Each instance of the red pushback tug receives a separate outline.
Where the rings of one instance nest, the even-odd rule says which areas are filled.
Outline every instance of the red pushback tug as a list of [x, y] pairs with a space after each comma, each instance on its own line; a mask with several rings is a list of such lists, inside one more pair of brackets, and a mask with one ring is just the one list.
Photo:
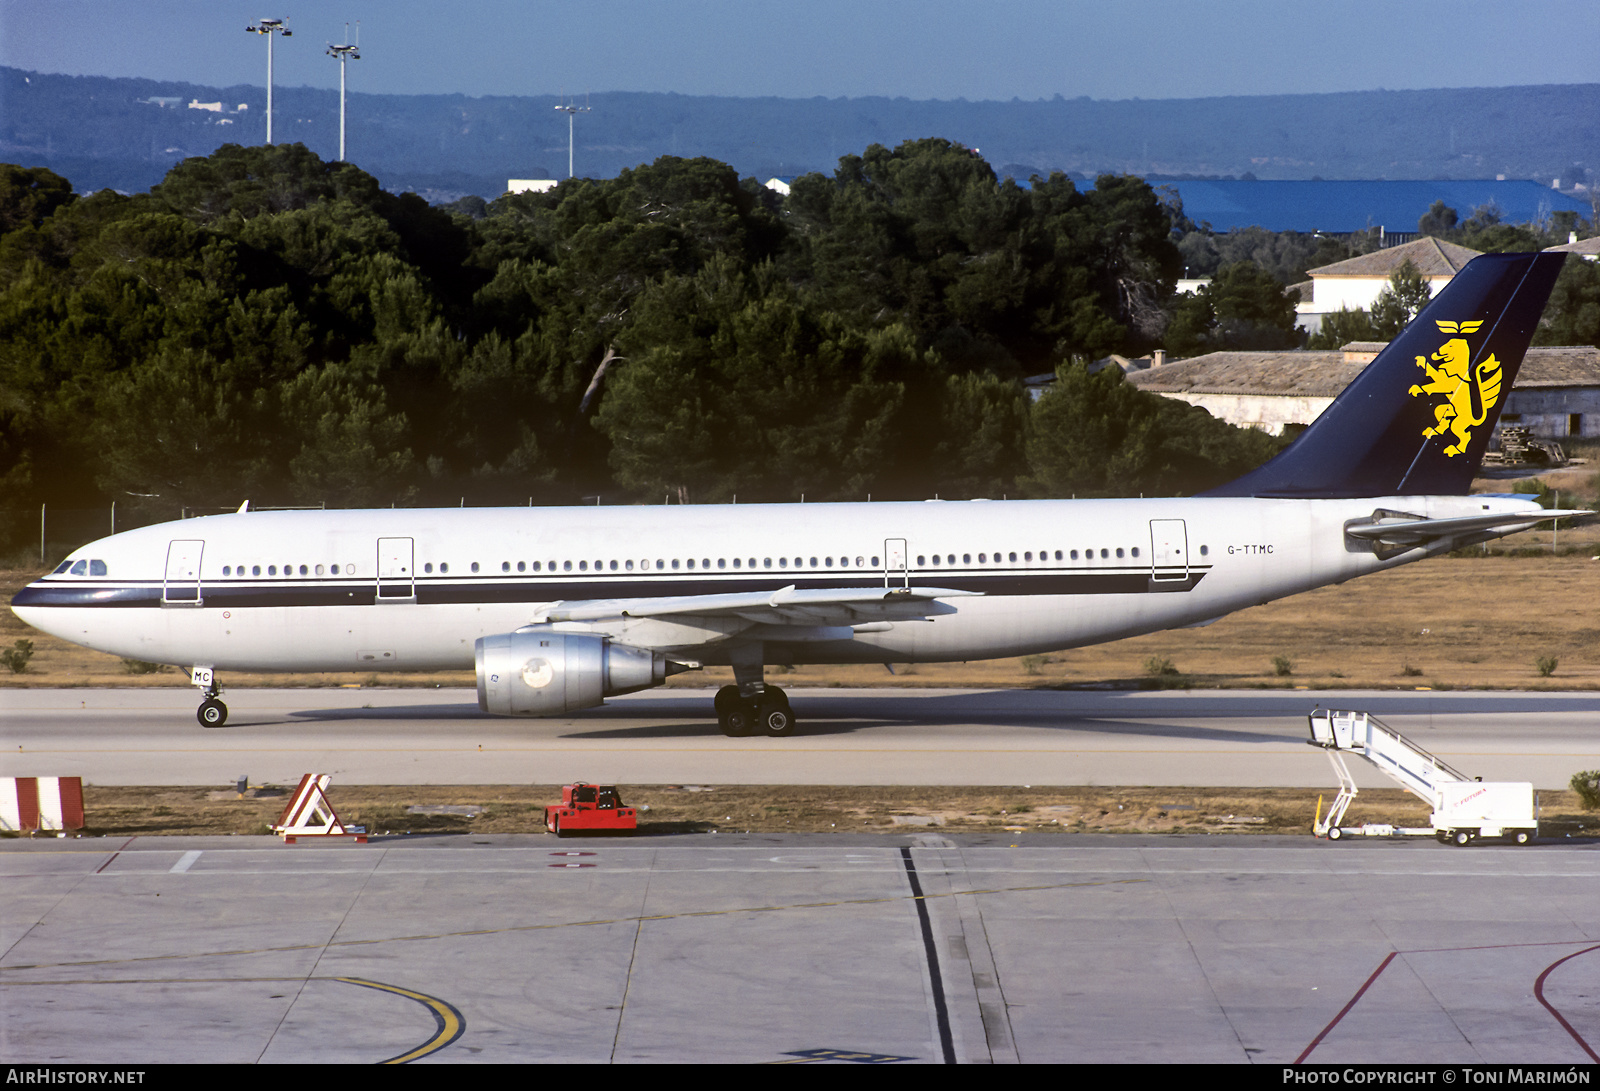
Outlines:
[[615, 786], [595, 785], [580, 782], [562, 787], [562, 803], [545, 808], [547, 830], [560, 836], [577, 831], [633, 831], [637, 829], [637, 817], [634, 808], [624, 806]]

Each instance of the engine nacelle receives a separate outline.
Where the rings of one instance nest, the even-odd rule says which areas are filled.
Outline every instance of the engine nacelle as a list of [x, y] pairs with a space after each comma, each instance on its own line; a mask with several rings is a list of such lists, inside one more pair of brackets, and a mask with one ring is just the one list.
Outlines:
[[665, 656], [645, 649], [612, 643], [608, 637], [598, 634], [537, 628], [482, 638], [474, 642], [479, 708], [494, 715], [535, 716], [553, 715], [599, 705], [607, 697], [660, 685], [678, 664], [670, 664]]

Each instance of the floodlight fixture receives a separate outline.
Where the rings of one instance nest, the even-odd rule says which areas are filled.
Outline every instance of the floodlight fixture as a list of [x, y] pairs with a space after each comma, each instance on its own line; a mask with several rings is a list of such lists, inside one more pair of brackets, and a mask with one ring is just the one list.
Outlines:
[[574, 104], [559, 104], [554, 108], [558, 111], [567, 113], [569, 117], [569, 179], [574, 176], [574, 128], [575, 114], [579, 112], [590, 112], [590, 106], [577, 107], [574, 100]]
[[359, 20], [356, 24], [357, 30], [357, 44], [349, 44], [349, 31], [350, 23], [346, 23], [345, 44], [335, 45], [329, 44], [326, 52], [340, 62], [340, 110], [339, 161], [346, 162], [346, 61], [360, 59], [359, 46]]
[[270, 146], [273, 142], [272, 126], [273, 114], [273, 39], [280, 34], [285, 37], [292, 36], [292, 32], [284, 24], [287, 20], [263, 18], [245, 28], [248, 32], [266, 36], [268, 49], [267, 102], [267, 126], [266, 143]]

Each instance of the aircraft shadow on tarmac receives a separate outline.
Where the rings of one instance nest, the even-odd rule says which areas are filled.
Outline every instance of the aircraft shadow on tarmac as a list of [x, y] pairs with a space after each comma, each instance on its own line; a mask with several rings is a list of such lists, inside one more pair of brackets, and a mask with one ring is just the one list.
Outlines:
[[[1354, 707], [1384, 716], [1555, 713], [1600, 714], [1600, 696], [1592, 694], [1510, 696], [1472, 692], [1293, 693], [1240, 695], [1198, 694], [1192, 702], [1170, 692], [999, 690], [931, 694], [907, 690], [875, 692], [871, 695], [795, 694], [799, 736], [851, 735], [869, 731], [917, 726], [989, 725], [1004, 728], [1253, 744], [1295, 742], [1304, 739], [1300, 719], [1315, 707]], [[560, 738], [617, 739], [707, 738], [719, 736], [707, 699], [698, 693], [665, 693], [619, 701], [567, 715]], [[469, 702], [312, 709], [290, 712], [290, 722], [459, 721], [497, 720]], [[1237, 730], [1195, 722], [1221, 720], [1256, 724], [1255, 730]], [[1287, 730], [1269, 722], [1293, 716], [1295, 726]], [[242, 717], [225, 728], [255, 726]]]
[[[851, 702], [849, 698], [836, 698], [798, 704], [797, 736], [851, 735], [869, 731], [914, 726], [957, 726], [987, 722], [994, 726], [1144, 737], [1199, 739], [1222, 742], [1257, 744], [1297, 741], [1300, 736], [1285, 733], [1247, 732], [1184, 724], [1116, 720], [1093, 716], [1080, 716], [1058, 710], [973, 708], [965, 695], [921, 697], [885, 714], [880, 702]], [[666, 710], [657, 702], [635, 700], [570, 714], [577, 723], [557, 737], [568, 739], [638, 739], [715, 738], [722, 734], [709, 714], [698, 722], [662, 721], [663, 713], [697, 720], [699, 707]], [[403, 705], [299, 710], [289, 713], [288, 724], [394, 721], [501, 721], [470, 704]], [[582, 727], [587, 718], [613, 723], [619, 720], [644, 721], [628, 726]], [[250, 727], [270, 728], [273, 723], [252, 723], [240, 717], [219, 730]], [[869, 716], [848, 707], [853, 703]]]
[[[1185, 739], [1260, 745], [1301, 741], [1298, 734], [1235, 731], [1189, 724], [1135, 723], [1088, 718], [1075, 718], [1044, 723], [1029, 719], [990, 716], [994, 728], [1018, 727], [1059, 732], [1085, 732], [1100, 735]], [[918, 715], [901, 719], [884, 717], [824, 718], [806, 716], [802, 709], [797, 709], [799, 719], [795, 737], [839, 736], [910, 726], [969, 725], [972, 718]], [[559, 737], [565, 739], [657, 739], [719, 736], [720, 732], [714, 724], [656, 723], [563, 732]], [[613, 715], [610, 720], [624, 718]]]
[[296, 722], [322, 722], [388, 720], [475, 720], [492, 721], [502, 719], [481, 711], [476, 704], [458, 704], [400, 705], [371, 705], [359, 708], [336, 708], [296, 710], [287, 715]]

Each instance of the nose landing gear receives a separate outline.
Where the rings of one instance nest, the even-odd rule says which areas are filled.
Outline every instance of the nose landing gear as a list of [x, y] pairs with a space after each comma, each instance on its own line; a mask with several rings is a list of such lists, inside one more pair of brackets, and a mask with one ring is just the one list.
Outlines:
[[219, 698], [221, 691], [211, 667], [194, 667], [191, 671], [192, 684], [203, 689], [203, 699], [197, 711], [197, 719], [201, 726], [207, 728], [220, 728], [226, 723], [228, 712], [227, 706]]
[[214, 697], [207, 697], [201, 704], [197, 711], [197, 718], [201, 726], [209, 728], [221, 727], [225, 724], [228, 713], [227, 707], [224, 702]]

